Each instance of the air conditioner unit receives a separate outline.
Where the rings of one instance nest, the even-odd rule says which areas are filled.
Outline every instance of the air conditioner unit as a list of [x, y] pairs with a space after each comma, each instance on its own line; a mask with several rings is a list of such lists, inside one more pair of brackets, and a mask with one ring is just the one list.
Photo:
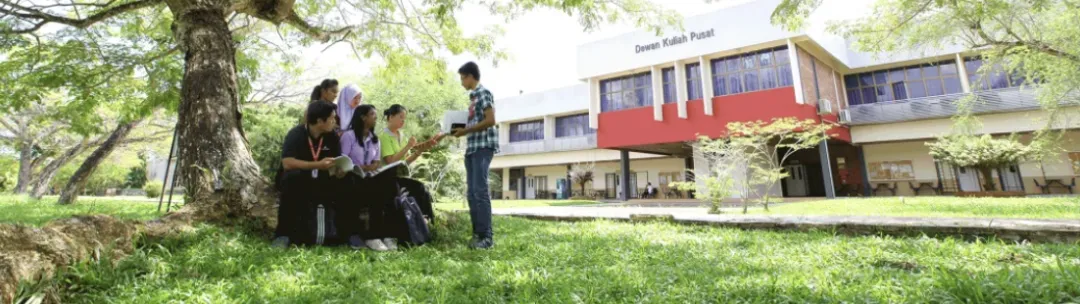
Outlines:
[[839, 111], [839, 122], [843, 124], [849, 124], [851, 121], [850, 111], [846, 109]]
[[820, 99], [818, 102], [818, 110], [819, 114], [829, 114], [833, 113], [833, 111], [832, 106], [833, 106], [832, 102], [826, 99]]

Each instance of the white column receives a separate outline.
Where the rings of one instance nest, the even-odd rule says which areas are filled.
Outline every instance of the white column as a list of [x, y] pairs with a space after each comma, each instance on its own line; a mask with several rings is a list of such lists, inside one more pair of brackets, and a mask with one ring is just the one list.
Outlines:
[[498, 123], [499, 127], [498, 129], [499, 137], [499, 142], [500, 146], [504, 146], [509, 144], [509, 138], [510, 124], [504, 122]]
[[501, 172], [502, 172], [502, 193], [503, 191], [505, 197], [505, 192], [507, 192], [510, 190], [509, 185], [509, 168], [503, 168]]
[[702, 56], [699, 56], [700, 69], [702, 88], [705, 115], [709, 116], [713, 116], [713, 105], [712, 98], [714, 95], [714, 89], [713, 87], [711, 66], [708, 60]]
[[970, 82], [968, 73], [967, 73], [963, 58], [958, 52], [955, 56], [956, 65], [958, 70], [963, 92], [965, 93], [969, 93], [973, 92]]
[[652, 95], [654, 118], [655, 121], [663, 121], [663, 86], [662, 69], [655, 66], [651, 66]]
[[676, 99], [678, 107], [678, 118], [687, 119], [687, 109], [686, 107], [687, 93], [685, 71], [685, 66], [676, 61], [674, 64], [675, 68], [675, 84], [677, 95]]
[[549, 115], [544, 117], [544, 139], [547, 140], [556, 139], [555, 126], [555, 116]]
[[599, 79], [595, 78], [590, 78], [590, 96], [589, 119], [589, 124], [590, 128], [597, 129], [598, 127], [598, 115], [601, 109], [600, 106], [600, 94]]
[[791, 39], [787, 39], [787, 43], [793, 80], [793, 84], [795, 91], [796, 102], [800, 104], [805, 104], [805, 99], [803, 91], [803, 87], [801, 82], [799, 57], [798, 56], [797, 47]]

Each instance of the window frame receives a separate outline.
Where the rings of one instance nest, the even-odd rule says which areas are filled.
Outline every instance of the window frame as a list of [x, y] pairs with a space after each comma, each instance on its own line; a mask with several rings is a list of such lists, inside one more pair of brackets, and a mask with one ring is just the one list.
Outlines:
[[[712, 71], [713, 97], [726, 96], [775, 89], [794, 86], [794, 77], [791, 67], [789, 50], [786, 45], [772, 48], [711, 59], [709, 67]], [[764, 55], [768, 54], [767, 59]], [[784, 77], [785, 73], [789, 76]]]
[[[599, 82], [600, 90], [600, 99], [601, 113], [633, 109], [650, 106], [652, 103], [652, 80], [650, 71], [643, 72], [602, 80]], [[629, 96], [636, 100], [635, 104], [623, 100]], [[611, 108], [616, 105], [620, 106], [616, 108]], [[626, 105], [635, 105], [627, 108]], [[639, 91], [643, 93], [639, 95]], [[617, 103], [614, 99], [618, 99]]]
[[[510, 138], [507, 140], [511, 143], [517, 143], [537, 141], [541, 141], [545, 139], [544, 128], [544, 122], [543, 118], [538, 120], [533, 120], [510, 123], [509, 127], [508, 136]], [[523, 139], [515, 139], [515, 134], [520, 134], [525, 132], [534, 133], [537, 131], [535, 130], [531, 130], [525, 131], [519, 130], [520, 127], [525, 125], [536, 125], [539, 131], [539, 138]]]
[[[555, 118], [555, 138], [571, 138], [588, 136], [596, 133], [595, 129], [589, 127], [589, 113], [581, 113], [579, 114], [575, 114], [560, 116]], [[563, 129], [559, 122], [569, 122], [576, 123], [582, 123], [582, 127], [583, 133], [579, 135], [573, 134], [568, 134], [560, 135], [560, 133]], [[579, 120], [582, 122], [573, 122], [570, 120]]]

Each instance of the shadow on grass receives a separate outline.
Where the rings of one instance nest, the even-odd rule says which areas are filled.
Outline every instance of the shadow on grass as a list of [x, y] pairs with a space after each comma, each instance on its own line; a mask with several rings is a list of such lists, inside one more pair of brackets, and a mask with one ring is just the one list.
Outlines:
[[[931, 302], [972, 296], [1007, 302], [1061, 302], [1080, 289], [1076, 274], [1080, 266], [1080, 250], [1073, 246], [1044, 245], [1014, 246], [997, 243], [969, 243], [952, 240], [838, 236], [825, 232], [795, 233], [677, 226], [659, 223], [637, 225], [599, 221], [595, 222], [558, 223], [495, 217], [497, 248], [485, 252], [465, 248], [471, 233], [467, 213], [441, 213], [436, 225], [439, 240], [430, 245], [399, 252], [378, 253], [340, 248], [297, 248], [284, 251], [270, 249], [265, 239], [225, 228], [202, 226], [195, 234], [140, 241], [138, 253], [116, 264], [104, 263], [77, 265], [65, 278], [69, 289], [64, 301], [76, 303], [120, 302], [135, 303], [174, 302], [253, 303], [366, 303], [389, 302], [497, 303], [510, 302], [543, 303], [587, 302], [592, 303], [631, 302], [670, 303], [695, 302]], [[979, 286], [1001, 286], [1016, 283], [1040, 294], [1004, 287], [995, 295]], [[1006, 262], [1001, 258], [1018, 253], [1028, 258]], [[919, 272], [896, 266], [919, 265]]]

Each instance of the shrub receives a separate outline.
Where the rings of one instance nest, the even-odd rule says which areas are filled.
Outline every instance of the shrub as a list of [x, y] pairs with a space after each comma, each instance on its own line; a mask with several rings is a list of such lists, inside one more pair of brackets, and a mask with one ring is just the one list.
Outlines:
[[159, 198], [163, 191], [163, 183], [156, 181], [148, 182], [142, 187], [145, 193], [148, 198]]

